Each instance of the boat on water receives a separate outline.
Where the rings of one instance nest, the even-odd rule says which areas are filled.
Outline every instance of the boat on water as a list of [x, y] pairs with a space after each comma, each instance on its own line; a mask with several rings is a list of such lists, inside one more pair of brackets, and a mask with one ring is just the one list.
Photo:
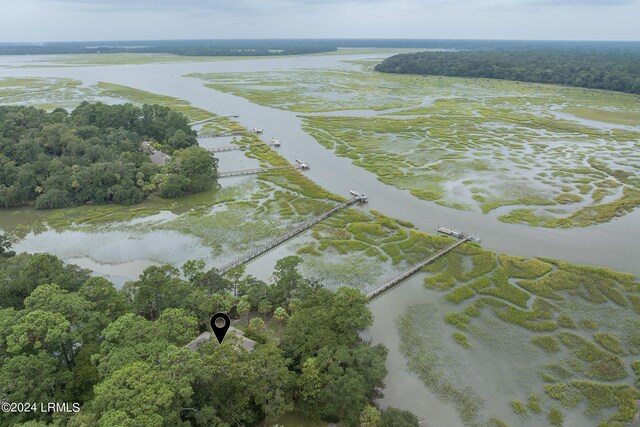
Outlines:
[[438, 226], [438, 230], [437, 231], [438, 233], [448, 235], [460, 239], [464, 238], [468, 236], [470, 241], [474, 242], [479, 243], [481, 242], [481, 238], [477, 235], [473, 234], [469, 236], [468, 234], [467, 233], [458, 231], [445, 227]]
[[362, 193], [360, 193], [352, 189], [348, 192], [355, 198], [357, 202], [364, 203], [368, 202], [368, 196]]
[[302, 169], [309, 169], [310, 167], [310, 165], [302, 160], [298, 158], [295, 159], [295, 160], [298, 165], [297, 164], [297, 168]]

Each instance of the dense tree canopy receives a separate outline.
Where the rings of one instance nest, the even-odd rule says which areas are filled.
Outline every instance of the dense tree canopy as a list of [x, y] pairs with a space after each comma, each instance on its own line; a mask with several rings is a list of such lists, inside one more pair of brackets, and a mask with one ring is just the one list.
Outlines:
[[607, 50], [585, 47], [579, 49], [553, 48], [469, 51], [455, 52], [423, 52], [396, 55], [386, 59], [374, 68], [378, 71], [389, 73], [435, 75], [458, 77], [475, 77], [566, 85], [596, 89], [601, 89], [640, 94], [640, 53], [636, 50]]
[[[373, 322], [366, 298], [357, 290], [345, 287], [332, 292], [303, 277], [297, 269], [301, 259], [291, 256], [278, 261], [272, 285], [237, 271], [230, 281], [213, 270], [204, 272], [204, 261], [188, 261], [182, 268], [186, 280], [171, 266], [147, 267], [138, 280], [129, 283], [119, 292], [105, 278], [91, 277], [89, 271], [65, 264], [50, 254], [20, 255], [0, 258], [0, 397], [9, 402], [78, 402], [82, 406], [78, 413], [51, 414], [38, 412], [0, 414], [0, 425], [48, 425], [82, 427], [106, 426], [254, 426], [276, 421], [294, 409], [308, 418], [340, 421], [343, 426], [419, 426], [416, 417], [408, 413], [390, 409], [380, 413], [372, 404], [384, 383], [386, 348], [362, 342], [358, 333]], [[194, 352], [183, 346], [207, 328], [209, 318], [215, 311], [224, 311], [246, 326], [246, 334], [258, 341], [251, 352], [245, 349], [236, 335], [228, 334], [222, 345], [211, 339]], [[265, 327], [267, 321], [284, 331], [267, 337]], [[266, 307], [258, 316], [259, 306]]]
[[[184, 115], [159, 105], [145, 105], [140, 108], [130, 104], [116, 105], [82, 103], [69, 114], [63, 108], [49, 112], [31, 107], [0, 107], [0, 207], [9, 207], [32, 203], [39, 209], [56, 208], [87, 203], [108, 203], [137, 204], [147, 196], [176, 197], [209, 189], [215, 182], [217, 162], [208, 151], [197, 147], [195, 135]], [[154, 165], [140, 145], [143, 140], [154, 141], [174, 156], [169, 162], [161, 166]]]

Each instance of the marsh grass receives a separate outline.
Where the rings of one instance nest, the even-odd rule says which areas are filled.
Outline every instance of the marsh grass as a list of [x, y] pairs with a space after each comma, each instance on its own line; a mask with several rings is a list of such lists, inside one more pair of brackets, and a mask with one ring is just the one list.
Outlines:
[[[212, 88], [244, 97], [258, 104], [298, 112], [328, 113], [304, 117], [303, 127], [321, 144], [376, 174], [382, 182], [410, 191], [414, 196], [456, 209], [481, 211], [488, 215], [500, 209], [498, 216], [501, 221], [548, 227], [574, 227], [606, 222], [630, 212], [640, 205], [639, 155], [630, 145], [640, 137], [640, 132], [627, 129], [601, 129], [558, 117], [556, 113], [560, 108], [575, 113], [596, 112], [601, 116], [631, 120], [637, 108], [637, 97], [599, 91], [478, 79], [393, 75], [372, 72], [371, 61], [358, 62], [360, 70], [333, 69], [277, 71], [233, 74], [227, 73], [192, 75], [205, 81]], [[330, 112], [360, 109], [378, 111], [373, 117], [331, 116]], [[430, 105], [418, 105], [426, 99]], [[610, 191], [622, 187], [620, 193]], [[400, 111], [385, 111], [394, 108]]]
[[[621, 357], [629, 354], [640, 355], [640, 321], [634, 319], [636, 302], [640, 300], [640, 285], [633, 276], [606, 268], [576, 265], [548, 258], [531, 259], [494, 254], [466, 244], [460, 252], [455, 252], [429, 266], [424, 286], [442, 292], [443, 302], [457, 308], [443, 315], [442, 322], [457, 329], [452, 337], [455, 342], [464, 346], [473, 339], [479, 342], [470, 350], [479, 355], [487, 350], [487, 339], [501, 340], [508, 339], [498, 335], [503, 323], [522, 329], [523, 336], [533, 333], [528, 340], [529, 352], [536, 355], [525, 363], [538, 365], [536, 379], [523, 380], [528, 384], [529, 400], [525, 403], [511, 405], [514, 412], [525, 414], [541, 426], [546, 422], [563, 423], [564, 416], [559, 410], [549, 409], [546, 401], [558, 401], [569, 411], [581, 411], [603, 425], [617, 425], [630, 417], [631, 406], [628, 392], [640, 377], [640, 361], [629, 367]], [[442, 360], [459, 360], [459, 356], [439, 345], [439, 353], [427, 362], [415, 353], [404, 352], [414, 370], [420, 372], [423, 363], [437, 363]], [[415, 312], [409, 309], [416, 328], [438, 329], [433, 320], [420, 314], [417, 308]], [[478, 258], [484, 260], [482, 274], [469, 274]], [[493, 346], [489, 346], [496, 358], [512, 358]], [[599, 397], [597, 393], [606, 393], [608, 397]], [[474, 419], [479, 420], [480, 407]], [[516, 328], [512, 333], [519, 334]]]

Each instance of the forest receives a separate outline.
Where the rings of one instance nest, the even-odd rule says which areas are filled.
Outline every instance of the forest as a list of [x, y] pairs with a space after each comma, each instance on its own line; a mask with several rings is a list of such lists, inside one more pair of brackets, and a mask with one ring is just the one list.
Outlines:
[[[0, 206], [4, 208], [32, 204], [38, 209], [57, 208], [85, 204], [134, 204], [153, 196], [169, 198], [205, 191], [216, 184], [217, 161], [210, 152], [197, 146], [196, 133], [189, 127], [187, 116], [160, 105], [145, 105], [138, 107], [131, 104], [113, 105], [84, 102], [70, 113], [61, 108], [48, 112], [33, 107], [15, 106], [0, 107]], [[172, 155], [171, 160], [160, 166], [154, 165], [140, 145], [146, 139]]]
[[0, 43], [0, 55], [70, 54], [149, 53], [164, 53], [188, 56], [264, 56], [309, 54], [334, 51], [338, 48], [335, 42], [319, 43], [308, 40], [254, 40], [248, 39], [246, 40], [187, 40], [129, 41], [78, 42], [20, 43]]
[[263, 56], [309, 54], [335, 51], [339, 48], [389, 48], [438, 49], [468, 51], [494, 51], [515, 50], [522, 51], [551, 49], [573, 51], [640, 52], [640, 42], [602, 41], [567, 41], [499, 40], [431, 39], [368, 39], [221, 39], [199, 40], [161, 40], [66, 42], [26, 43], [0, 43], [0, 55], [76, 54], [141, 53], [168, 53], [189, 56]]
[[[363, 342], [358, 333], [373, 323], [366, 297], [357, 289], [342, 287], [333, 292], [302, 276], [297, 268], [302, 259], [292, 255], [277, 261], [270, 284], [245, 274], [242, 266], [222, 278], [215, 269], [205, 271], [203, 260], [187, 261], [180, 270], [169, 265], [147, 267], [137, 280], [125, 284], [122, 290], [116, 290], [110, 282], [48, 254], [14, 254], [7, 239], [0, 240], [0, 400], [7, 402], [78, 402], [80, 410], [59, 413], [33, 412], [0, 414], [1, 426], [158, 426], [241, 426], [272, 425], [284, 415], [293, 412], [312, 420], [323, 420], [347, 426], [380, 427], [418, 427], [418, 420], [412, 413], [393, 408], [380, 411], [372, 402], [379, 397], [385, 375], [386, 347]], [[193, 351], [184, 346], [209, 327], [209, 316], [223, 310], [256, 344], [251, 351], [239, 345], [237, 336], [229, 332], [221, 345], [211, 339]]]
[[374, 68], [378, 71], [388, 73], [488, 78], [528, 82], [557, 84], [595, 89], [600, 89], [640, 94], [640, 52], [636, 49], [603, 49], [593, 46], [588, 45], [575, 49], [554, 47], [544, 48], [483, 50], [479, 51], [437, 52], [422, 52], [395, 55], [384, 60]]

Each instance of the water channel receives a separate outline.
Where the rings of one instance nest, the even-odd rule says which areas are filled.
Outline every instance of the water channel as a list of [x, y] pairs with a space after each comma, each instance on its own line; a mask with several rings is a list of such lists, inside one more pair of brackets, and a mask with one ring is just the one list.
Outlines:
[[[372, 173], [351, 164], [351, 160], [337, 156], [319, 144], [301, 128], [301, 120], [296, 113], [260, 106], [239, 97], [205, 88], [202, 81], [182, 76], [193, 73], [240, 72], [347, 67], [340, 61], [385, 56], [372, 54], [352, 56], [319, 56], [212, 62], [75, 67], [1, 68], [2, 64], [16, 66], [25, 61], [24, 57], [0, 57], [0, 77], [63, 77], [81, 80], [87, 86], [101, 81], [129, 86], [186, 100], [193, 105], [218, 114], [240, 113], [239, 121], [248, 128], [261, 127], [266, 129], [262, 139], [278, 138], [283, 144], [278, 151], [293, 163], [294, 158], [308, 159], [314, 166], [304, 174], [333, 193], [346, 195], [350, 187], [369, 195], [369, 207], [390, 216], [410, 221], [421, 230], [433, 234], [439, 224], [481, 235], [484, 249], [516, 255], [553, 257], [581, 264], [605, 266], [640, 276], [640, 265], [637, 261], [640, 253], [640, 209], [607, 223], [583, 228], [565, 229], [548, 229], [502, 223], [494, 216], [456, 210], [415, 198], [408, 192], [382, 183]], [[205, 247], [189, 236], [169, 235], [165, 232], [135, 238], [125, 235], [49, 231], [41, 234], [31, 234], [16, 245], [16, 250], [31, 252], [51, 252], [66, 260], [106, 275], [118, 284], [136, 277], [147, 266], [155, 263], [168, 262], [178, 265], [185, 260], [198, 257], [206, 259], [208, 264], [223, 264], [207, 256]], [[382, 342], [389, 348], [387, 388], [382, 403], [412, 410], [422, 418], [428, 418], [436, 425], [463, 425], [451, 405], [440, 401], [406, 367], [406, 362], [400, 351], [395, 321], [410, 306], [430, 298], [422, 287], [420, 278], [415, 278], [371, 303], [376, 321], [366, 334], [374, 343]], [[269, 274], [276, 259], [288, 254], [285, 246], [252, 263], [247, 271], [264, 278]], [[234, 169], [234, 165], [244, 165], [242, 152], [220, 154], [222, 170]], [[0, 228], [12, 222], [8, 214], [1, 213]], [[30, 57], [27, 62], [46, 57]], [[349, 113], [371, 114], [375, 112], [354, 112]], [[220, 140], [212, 145], [223, 145]]]

